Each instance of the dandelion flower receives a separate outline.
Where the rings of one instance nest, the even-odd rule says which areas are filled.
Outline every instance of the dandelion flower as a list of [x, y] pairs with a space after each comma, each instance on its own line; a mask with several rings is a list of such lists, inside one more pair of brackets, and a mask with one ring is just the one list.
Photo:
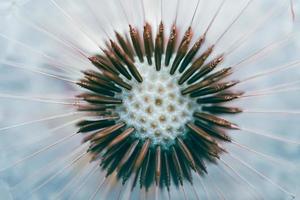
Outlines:
[[300, 141], [297, 132], [299, 125], [299, 40], [297, 29], [297, 5], [289, 0], [264, 1], [252, 0], [237, 1], [223, 0], [214, 1], [160, 0], [155, 1], [145, 0], [111, 1], [55, 0], [45, 1], [8, 1], [1, 6], [1, 25], [0, 40], [2, 48], [1, 61], [1, 108], [0, 112], [1, 162], [0, 172], [1, 184], [8, 192], [6, 199], [209, 199], [293, 199], [299, 196], [299, 174], [297, 168]]

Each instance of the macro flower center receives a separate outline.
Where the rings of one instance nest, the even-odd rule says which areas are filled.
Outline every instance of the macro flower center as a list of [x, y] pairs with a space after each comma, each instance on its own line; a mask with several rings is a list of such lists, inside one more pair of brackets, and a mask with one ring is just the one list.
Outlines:
[[143, 139], [149, 138], [154, 142], [151, 144], [160, 144], [165, 145], [172, 144], [177, 136], [184, 134], [185, 126], [187, 122], [192, 120], [194, 111], [197, 106], [195, 100], [187, 96], [181, 95], [182, 86], [178, 85], [178, 79], [179, 77], [177, 73], [172, 76], [169, 73], [170, 68], [163, 65], [161, 70], [159, 72], [152, 66], [150, 66], [146, 63], [138, 63], [135, 65], [139, 66], [139, 70], [144, 81], [140, 83], [132, 79], [129, 84], [132, 85], [132, 91], [124, 90], [120, 96], [123, 100], [123, 104], [119, 108], [118, 112], [121, 120], [126, 122], [129, 126], [133, 126], [137, 130], [136, 137]]
[[218, 116], [219, 114], [228, 113], [233, 114], [241, 112], [240, 108], [224, 106], [226, 102], [239, 98], [242, 93], [228, 90], [240, 81], [225, 81], [233, 72], [231, 67], [224, 68], [220, 66], [225, 57], [224, 53], [212, 56], [215, 45], [202, 46], [205, 40], [206, 32], [198, 38], [189, 50], [193, 35], [193, 31], [190, 25], [180, 41], [177, 28], [173, 23], [169, 38], [165, 41], [164, 32], [164, 25], [162, 20], [159, 25], [156, 37], [153, 37], [152, 26], [148, 23], [144, 24], [143, 40], [140, 36], [137, 28], [129, 24], [130, 43], [127, 37], [115, 32], [115, 39], [109, 38], [106, 43], [107, 49], [101, 48], [102, 53], [88, 58], [100, 72], [93, 70], [83, 71], [84, 76], [77, 84], [89, 91], [76, 96], [87, 103], [78, 110], [93, 112], [101, 117], [95, 120], [84, 120], [78, 123], [79, 131], [85, 135], [83, 142], [90, 142], [89, 151], [92, 156], [92, 160], [101, 160], [101, 167], [106, 170], [108, 176], [116, 176], [124, 183], [133, 177], [132, 189], [138, 183], [147, 190], [154, 185], [164, 187], [169, 191], [171, 184], [183, 186], [184, 180], [192, 181], [190, 174], [192, 170], [202, 175], [207, 172], [205, 162], [215, 163], [225, 151], [222, 146], [222, 142], [232, 142], [224, 129], [239, 129], [238, 126]]

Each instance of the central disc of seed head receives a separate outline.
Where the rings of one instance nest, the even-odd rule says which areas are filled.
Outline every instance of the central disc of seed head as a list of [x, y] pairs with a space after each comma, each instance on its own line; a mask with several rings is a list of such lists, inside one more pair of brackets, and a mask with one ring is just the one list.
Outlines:
[[160, 71], [157, 71], [154, 66], [150, 66], [146, 62], [142, 63], [138, 62], [136, 64], [139, 68], [140, 73], [143, 78], [143, 82], [139, 83], [134, 80], [129, 81], [132, 88], [130, 91], [126, 90], [121, 95], [123, 102], [118, 111], [121, 120], [125, 121], [129, 126], [133, 126], [137, 131], [135, 136], [142, 139], [150, 138], [154, 145], [159, 144], [168, 146], [173, 143], [176, 137], [185, 133], [185, 124], [192, 119], [196, 106], [195, 100], [181, 94], [182, 86], [178, 85], [178, 74], [170, 75], [169, 68], [163, 65]]

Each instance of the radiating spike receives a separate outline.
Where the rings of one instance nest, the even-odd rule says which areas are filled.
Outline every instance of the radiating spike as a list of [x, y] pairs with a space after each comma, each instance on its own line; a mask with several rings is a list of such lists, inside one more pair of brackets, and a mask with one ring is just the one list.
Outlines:
[[205, 39], [205, 35], [202, 35], [195, 43], [193, 46], [189, 51], [183, 61], [179, 69], [179, 71], [181, 74], [192, 61], [196, 54], [198, 52], [202, 45]]
[[155, 41], [155, 52], [154, 50], [155, 56], [155, 62], [156, 70], [159, 71], [160, 71], [161, 67], [161, 61], [162, 55], [164, 52], [164, 26], [162, 22], [160, 22], [158, 32]]
[[[100, 156], [102, 160], [101, 164], [99, 165], [104, 166], [106, 162], [107, 163], [115, 158], [116, 158], [117, 155], [119, 155], [120, 151], [124, 149], [124, 148], [129, 144], [125, 141], [120, 144], [116, 146], [109, 148], [106, 149], [108, 150], [104, 153], [102, 157]], [[99, 156], [99, 154], [96, 154], [98, 155], [94, 158], [98, 158]]]
[[113, 52], [107, 50], [103, 50], [103, 51], [105, 54], [109, 59], [117, 70], [129, 80], [133, 79], [132, 78], [128, 71], [127, 70], [120, 61], [114, 54]]
[[243, 109], [237, 107], [233, 107], [219, 106], [204, 106], [203, 105], [202, 110], [205, 111], [215, 114], [224, 114], [222, 113], [229, 114], [235, 114], [243, 112]]
[[206, 77], [204, 77], [204, 79], [199, 82], [189, 86], [181, 92], [184, 95], [188, 94], [203, 88], [211, 84], [221, 80], [222, 79], [232, 74], [232, 69], [230, 68], [224, 68]]
[[124, 166], [133, 154], [137, 147], [139, 143], [139, 140], [135, 140], [128, 149], [127, 151], [123, 156], [121, 160], [118, 164], [117, 168], [116, 169], [119, 173], [121, 169], [123, 166], [124, 168]]
[[129, 25], [130, 33], [131, 38], [133, 46], [138, 57], [141, 63], [142, 62], [144, 61], [143, 56], [142, 47], [140, 37], [138, 31], [138, 30], [131, 25]]
[[145, 160], [144, 161], [142, 168], [141, 174], [140, 177], [140, 188], [144, 187], [145, 185], [145, 184], [147, 177], [147, 173], [149, 166], [151, 154], [151, 150], [150, 152], [149, 150]]
[[78, 133], [80, 132], [83, 133], [92, 131], [107, 127], [107, 126], [111, 126], [114, 125], [115, 121], [119, 119], [119, 117], [113, 116], [109, 117], [106, 117], [100, 120], [90, 121], [82, 121], [78, 123], [77, 122], [77, 126], [80, 126]]
[[207, 121], [207, 122], [215, 124], [226, 128], [233, 129], [240, 129], [239, 126], [226, 120], [221, 118], [214, 115], [209, 114], [207, 113], [196, 112], [194, 113], [194, 117], [195, 117], [201, 120]]
[[201, 137], [202, 138], [208, 142], [213, 143], [217, 142], [209, 135], [209, 134], [199, 127], [194, 124], [190, 123], [187, 123], [186, 126], [193, 132], [197, 134], [197, 136]]
[[119, 130], [125, 126], [126, 124], [123, 122], [119, 122], [121, 123], [118, 123], [114, 125], [104, 129], [98, 132], [92, 137], [92, 141], [98, 140], [107, 136]]
[[188, 80], [188, 84], [191, 84], [197, 81], [204, 76], [212, 71], [224, 60], [224, 56], [222, 55], [219, 56], [208, 63], [201, 68], [199, 72], [197, 72], [193, 77], [192, 76], [190, 80]]
[[182, 84], [188, 79], [199, 69], [201, 69], [204, 63], [210, 54], [212, 53], [214, 46], [211, 46], [196, 59], [193, 63], [183, 74], [180, 78], [178, 82], [180, 85]]
[[108, 110], [112, 110], [115, 109], [115, 105], [94, 105], [88, 104], [86, 105], [79, 105], [77, 108], [78, 111], [94, 112], [102, 112], [100, 111], [107, 112]]
[[192, 170], [196, 171], [196, 165], [194, 169], [191, 167], [190, 161], [187, 159], [186, 155], [183, 154], [181, 150], [179, 150], [178, 155], [180, 159], [182, 165], [182, 169], [184, 174], [184, 178], [191, 184], [193, 184], [193, 177], [191, 169]]
[[211, 96], [208, 97], [198, 98], [197, 101], [198, 104], [205, 104], [218, 103], [222, 103], [234, 100], [235, 99], [239, 98], [245, 93], [241, 92], [232, 93], [234, 92], [227, 92], [229, 93], [224, 93]]
[[[204, 158], [203, 154], [199, 154], [199, 152], [197, 151], [190, 151], [191, 155], [192, 154], [195, 164], [195, 171], [200, 174], [203, 174], [203, 172], [207, 173], [206, 166], [204, 162]], [[197, 147], [193, 144], [192, 139], [193, 141], [193, 137], [190, 137], [190, 135], [188, 135], [187, 140], [190, 140], [184, 144], [186, 145], [188, 149], [197, 149]]]
[[203, 174], [203, 172], [207, 174], [208, 173], [207, 170], [206, 165], [204, 161], [204, 157], [201, 157], [200, 154], [199, 155], [196, 151], [193, 155], [194, 155], [195, 162], [197, 163], [196, 165], [196, 169], [199, 175]]
[[118, 58], [119, 58], [124, 62], [126, 54], [121, 47], [117, 46], [119, 45], [111, 39], [109, 40], [110, 44], [109, 48], [111, 48], [111, 49], [115, 54]]
[[166, 49], [165, 64], [167, 66], [169, 65], [171, 57], [172, 57], [175, 47], [177, 36], [177, 31], [176, 26], [177, 25], [173, 24], [168, 41]]
[[110, 142], [107, 146], [107, 148], [108, 150], [117, 145], [118, 145], [130, 136], [135, 130], [134, 128], [128, 128]]
[[80, 80], [78, 83], [77, 81], [77, 85], [81, 86], [81, 87], [91, 91], [97, 93], [109, 96], [114, 96], [115, 94], [115, 93], [109, 90], [104, 87], [102, 87], [98, 85], [97, 85], [85, 80]]
[[135, 162], [134, 167], [134, 171], [136, 172], [141, 166], [145, 158], [147, 153], [148, 153], [149, 148], [151, 144], [151, 140], [150, 139], [146, 139], [146, 140], [143, 145], [141, 149], [138, 154], [138, 156]]
[[191, 93], [190, 97], [194, 98], [195, 97], [203, 96], [212, 94], [220, 92], [232, 87], [239, 83], [239, 81], [229, 81], [229, 82], [213, 84], [209, 86]]
[[170, 73], [172, 76], [175, 73], [181, 61], [184, 57], [186, 54], [188, 50], [189, 45], [192, 38], [193, 32], [191, 27], [189, 27], [187, 31], [186, 31], [184, 36], [178, 48], [176, 56], [171, 68]]
[[171, 183], [171, 179], [170, 170], [168, 156], [166, 151], [164, 151], [163, 156], [163, 162], [165, 171], [164, 176], [163, 178], [165, 179], [165, 183], [168, 191], [169, 193]]
[[195, 125], [196, 125], [201, 128], [206, 132], [212, 136], [216, 137], [222, 140], [229, 142], [231, 142], [231, 138], [228, 136], [224, 130], [211, 125], [212, 124], [208, 124], [204, 122], [197, 120], [195, 121]]
[[204, 82], [206, 80], [211, 80], [218, 81], [226, 77], [227, 77], [233, 73], [233, 69], [230, 67], [226, 68], [224, 68], [203, 78]]
[[148, 23], [146, 23], [144, 27], [144, 31], [143, 35], [144, 41], [145, 52], [147, 59], [149, 65], [152, 65], [152, 59], [154, 48], [153, 40], [152, 31], [151, 25]]
[[111, 40], [110, 39], [111, 45], [114, 51], [122, 60], [126, 65], [131, 73], [138, 82], [142, 82], [143, 79], [142, 78], [136, 67], [130, 58], [116, 43]]
[[100, 104], [121, 104], [122, 102], [122, 100], [121, 99], [117, 99], [112, 97], [105, 96], [89, 93], [84, 93], [76, 96], [79, 98], [82, 98], [84, 100], [91, 103]]
[[134, 64], [129, 58], [129, 57], [124, 58], [126, 59], [125, 62], [129, 69], [131, 73], [134, 77], [139, 83], [143, 82], [143, 79], [139, 72], [137, 68]]
[[172, 160], [175, 167], [177, 177], [180, 183], [180, 185], [183, 185], [183, 173], [181, 165], [177, 154], [176, 150], [174, 146], [171, 147], [172, 156]]
[[117, 32], [115, 32], [116, 37], [120, 45], [123, 49], [126, 54], [130, 57], [132, 61], [134, 61], [134, 57], [132, 49], [131, 44], [126, 41], [122, 35]]
[[132, 174], [132, 173], [136, 174], [140, 168], [138, 168], [135, 172], [134, 168], [135, 164], [135, 160], [137, 160], [139, 155], [140, 149], [139, 151], [139, 146], [138, 148], [137, 146], [136, 151], [133, 152], [133, 154], [128, 161], [127, 161], [122, 170], [123, 171], [119, 173], [122, 174], [122, 179], [123, 177], [122, 184], [124, 185], [128, 180]]
[[101, 80], [105, 82], [111, 82], [109, 81], [111, 80], [106, 77], [102, 75], [104, 74], [97, 72], [99, 71], [91, 70], [85, 70], [81, 72], [86, 76], [84, 77], [94, 78], [98, 78], [96, 79]]
[[[106, 175], [104, 176], [108, 177], [112, 175], [116, 177], [114, 178], [120, 179], [122, 174], [117, 169], [122, 158], [124, 158], [125, 153], [127, 152], [130, 147], [130, 144], [128, 145], [125, 144], [120, 150], [113, 154], [110, 154], [113, 156], [107, 158], [104, 163], [103, 160], [100, 164], [101, 168], [106, 170]], [[98, 156], [101, 151], [96, 151], [98, 152]]]
[[182, 90], [181, 93], [183, 95], [185, 95], [196, 91], [209, 85], [214, 81], [210, 80], [205, 80], [190, 86]]
[[[116, 92], [121, 93], [122, 91], [122, 89], [121, 89], [110, 82], [106, 80], [101, 79], [94, 75], [85, 75], [85, 78], [91, 82], [92, 82], [100, 86], [108, 89], [114, 91], [112, 92]], [[92, 74], [94, 74], [93, 72]]]
[[179, 147], [183, 154], [189, 162], [190, 165], [193, 170], [196, 170], [196, 165], [193, 157], [189, 149], [185, 144], [183, 140], [181, 138], [177, 137], [176, 140]]
[[110, 72], [102, 70], [103, 75], [111, 80], [118, 85], [129, 90], [133, 89], [132, 88], [132, 86], [125, 82], [119, 77]]
[[98, 69], [103, 70], [103, 69], [108, 71], [114, 74], [118, 75], [120, 74], [116, 68], [110, 63], [105, 59], [107, 58], [103, 58], [99, 56], [92, 56], [94, 57], [90, 57], [89, 59], [92, 63], [92, 64], [98, 68]]
[[[217, 164], [216, 159], [219, 159], [220, 157], [220, 153], [227, 152], [219, 146], [216, 139], [215, 142], [209, 142], [206, 140], [200, 139], [199, 136], [195, 135], [198, 133], [195, 134], [190, 134], [191, 140], [193, 142], [194, 146], [194, 148], [199, 149], [200, 149], [202, 153], [201, 156], [209, 161], [209, 162]], [[212, 136], [210, 137], [214, 139]], [[204, 132], [207, 134], [209, 133]], [[204, 131], [203, 128], [202, 131]], [[193, 131], [192, 133], [194, 133]]]
[[155, 163], [155, 179], [156, 185], [159, 185], [160, 181], [161, 173], [161, 146], [159, 145], [157, 146], [156, 146]]

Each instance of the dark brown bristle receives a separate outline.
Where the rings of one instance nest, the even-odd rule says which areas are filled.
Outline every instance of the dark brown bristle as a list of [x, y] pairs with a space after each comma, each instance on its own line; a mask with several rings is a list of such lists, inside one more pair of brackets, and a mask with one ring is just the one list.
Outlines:
[[124, 62], [127, 66], [130, 72], [134, 77], [137, 81], [141, 83], [143, 80], [143, 79], [139, 72], [134, 64], [127, 55], [124, 55]]
[[116, 145], [123, 142], [126, 139], [136, 130], [133, 128], [128, 128], [119, 135], [107, 145], [107, 149], [109, 150], [110, 149]]
[[[142, 82], [143, 80], [137, 69], [130, 58], [116, 43], [111, 40], [110, 41], [112, 48], [116, 54], [126, 65], [131, 73], [138, 82]], [[115, 61], [113, 61], [111, 62], [116, 64], [116, 68], [127, 78], [130, 80], [131, 80], [131, 76], [129, 75], [127, 71], [122, 65], [120, 62], [118, 63]], [[120, 71], [121, 70], [123, 71]]]
[[[207, 173], [206, 164], [205, 166], [204, 160], [204, 156], [194, 151], [191, 151], [191, 152], [196, 164], [196, 171], [201, 175], [205, 173]], [[194, 145], [190, 140], [187, 144], [189, 149], [196, 149]], [[191, 137], [190, 139], [192, 139]]]
[[178, 156], [177, 152], [175, 148], [176, 147], [171, 147], [172, 160], [174, 165], [174, 169], [175, 167], [177, 177], [180, 184], [181, 185], [183, 185], [183, 173], [182, 169]]
[[125, 40], [122, 35], [121, 35], [117, 32], [115, 32], [116, 37], [120, 45], [123, 49], [126, 54], [130, 57], [132, 61], [134, 61], [134, 57], [131, 45], [130, 44], [130, 43]]
[[206, 80], [214, 80], [214, 82], [218, 81], [232, 74], [233, 72], [232, 68], [228, 67], [230, 68], [225, 68], [220, 70], [205, 77], [204, 78], [203, 80], [205, 81]]
[[102, 163], [106, 163], [109, 162], [114, 159], [114, 156], [120, 152], [122, 150], [128, 145], [127, 141], [124, 141], [118, 145], [114, 146], [112, 146], [106, 150], [106, 151], [101, 159], [102, 159]]
[[205, 65], [189, 80], [188, 79], [188, 84], [191, 84], [197, 81], [204, 76], [212, 71], [222, 62], [224, 58], [223, 55], [220, 56], [214, 59]]
[[155, 153], [156, 151], [155, 159], [156, 157], [155, 166], [155, 179], [156, 185], [159, 185], [161, 176], [161, 149], [160, 145], [158, 145], [157, 144], [156, 149]]
[[112, 63], [113, 65], [118, 71], [119, 72], [123, 75], [129, 80], [133, 79], [132, 78], [128, 71], [126, 69], [117, 57], [110, 51], [104, 50], [104, 52], [109, 59]]
[[132, 86], [125, 82], [120, 78], [112, 73], [111, 73], [107, 71], [102, 70], [103, 75], [107, 77], [107, 78], [111, 80], [116, 84], [122, 87], [128, 89], [126, 90], [131, 90], [132, 88]]
[[114, 92], [120, 93], [123, 91], [118, 87], [117, 87], [112, 83], [106, 80], [101, 79], [96, 76], [94, 76], [86, 75], [85, 78], [89, 81], [98, 85], [101, 87], [103, 87], [110, 90]]
[[212, 74], [203, 78], [204, 79], [199, 82], [189, 86], [183, 90], [182, 89], [182, 94], [185, 95], [194, 92], [212, 84], [223, 79], [231, 74], [231, 68], [225, 68]]
[[146, 184], [147, 174], [149, 166], [151, 155], [151, 151], [148, 151], [146, 158], [144, 161], [141, 173], [140, 180], [140, 186], [141, 188]]
[[133, 154], [137, 147], [139, 142], [137, 139], [136, 141], [132, 142], [131, 146], [128, 149], [125, 153], [118, 165], [116, 169], [118, 171], [120, 171], [122, 167], [124, 167], [125, 164], [130, 158]]
[[187, 123], [187, 127], [192, 131], [197, 134], [197, 136], [201, 137], [203, 139], [208, 142], [213, 143], [215, 143], [215, 141], [212, 137], [199, 127], [194, 124], [190, 123]]
[[116, 56], [122, 60], [124, 63], [125, 59], [125, 57], [128, 55], [123, 51], [124, 50], [120, 48], [114, 41], [110, 39], [110, 43], [111, 49], [116, 55]]
[[188, 50], [189, 45], [192, 38], [192, 29], [190, 26], [187, 31], [186, 31], [184, 36], [178, 48], [176, 56], [171, 68], [170, 73], [172, 76], [175, 73], [180, 63], [186, 54]]
[[155, 56], [155, 62], [156, 70], [159, 71], [160, 71], [161, 67], [161, 63], [162, 55], [164, 51], [164, 27], [162, 21], [159, 26], [159, 30], [156, 37], [155, 42], [155, 48], [154, 52]]
[[238, 81], [230, 81], [230, 82], [214, 84], [204, 88], [196, 91], [192, 93], [191, 94], [190, 96], [194, 98], [194, 97], [198, 97], [212, 94], [220, 92], [232, 87], [238, 83], [240, 82]]
[[163, 158], [164, 174], [164, 182], [166, 185], [168, 192], [171, 184], [171, 176], [169, 164], [167, 152], [164, 152], [163, 154]]
[[195, 126], [196, 125], [201, 128], [206, 132], [215, 137], [222, 140], [229, 142], [231, 141], [231, 139], [226, 133], [223, 129], [221, 129], [216, 126], [212, 126], [212, 125], [202, 121], [196, 120], [195, 122]]
[[178, 147], [180, 148], [183, 154], [189, 162], [192, 169], [194, 170], [196, 169], [196, 165], [193, 157], [190, 151], [182, 139], [178, 137], [177, 140]]
[[136, 54], [138, 57], [141, 63], [142, 62], [144, 61], [142, 47], [140, 37], [137, 29], [135, 28], [132, 27], [134, 26], [129, 25], [130, 33], [131, 38], [133, 46], [135, 50]]
[[170, 62], [170, 58], [171, 59], [174, 52], [176, 43], [177, 35], [176, 25], [174, 24], [171, 29], [170, 35], [168, 41], [166, 49], [165, 64], [167, 66], [168, 66]]
[[110, 109], [115, 109], [115, 106], [113, 105], [79, 105], [77, 109], [78, 109], [78, 111], [96, 112], [103, 111]]
[[111, 97], [95, 94], [89, 93], [85, 93], [80, 95], [79, 95], [76, 97], [82, 98], [86, 101], [90, 103], [99, 104], [121, 104], [122, 102], [122, 100], [120, 99], [118, 99]]
[[102, 59], [98, 56], [93, 56], [95, 57], [90, 57], [89, 59], [92, 63], [95, 66], [99, 69], [102, 70], [106, 70], [118, 75], [119, 75], [119, 73], [115, 67], [111, 64], [109, 60], [104, 60]]
[[192, 61], [196, 54], [198, 52], [202, 45], [205, 39], [205, 35], [202, 36], [197, 40], [193, 46], [189, 51], [183, 61], [179, 69], [179, 71], [181, 74]]
[[232, 107], [218, 106], [204, 106], [203, 105], [202, 110], [205, 111], [216, 114], [224, 114], [222, 113], [230, 114], [234, 114], [243, 112], [244, 111], [240, 108], [236, 107]]
[[144, 38], [144, 42], [145, 52], [147, 59], [149, 65], [152, 65], [152, 59], [154, 48], [152, 33], [152, 29], [150, 24], [146, 23], [144, 27], [143, 38]]
[[97, 93], [109, 96], [114, 96], [114, 92], [112, 92], [104, 87], [97, 85], [85, 80], [82, 80], [76, 84], [84, 88]]
[[116, 131], [125, 126], [125, 123], [123, 122], [121, 122], [119, 123], [104, 129], [95, 134], [93, 138], [92, 137], [92, 141], [98, 140], [109, 135], [110, 134]]
[[82, 125], [78, 124], [78, 126], [81, 126], [79, 130], [77, 131], [82, 133], [98, 130], [105, 127], [114, 125], [115, 121], [119, 119], [119, 117], [112, 117], [108, 119], [107, 118], [105, 119], [94, 121], [85, 122], [85, 125]]
[[147, 139], [144, 143], [138, 154], [138, 156], [134, 165], [134, 171], [137, 171], [141, 166], [148, 152], [149, 148], [151, 144], [151, 140], [149, 139]]
[[203, 113], [198, 112], [194, 113], [194, 116], [199, 119], [202, 120], [206, 121], [213, 124], [221, 126], [226, 128], [233, 129], [239, 129], [239, 127], [237, 125], [226, 120], [207, 113]]
[[180, 85], [184, 83], [187, 80], [199, 69], [201, 69], [205, 61], [211, 53], [213, 49], [213, 47], [209, 47], [204, 53], [202, 53], [198, 59], [186, 70], [180, 78], [178, 82]]
[[207, 97], [199, 98], [197, 99], [197, 103], [202, 104], [206, 104], [219, 103], [223, 103], [234, 100], [235, 99], [240, 98], [243, 93], [243, 92], [232, 93], [230, 92], [228, 93], [224, 93], [211, 96]]

